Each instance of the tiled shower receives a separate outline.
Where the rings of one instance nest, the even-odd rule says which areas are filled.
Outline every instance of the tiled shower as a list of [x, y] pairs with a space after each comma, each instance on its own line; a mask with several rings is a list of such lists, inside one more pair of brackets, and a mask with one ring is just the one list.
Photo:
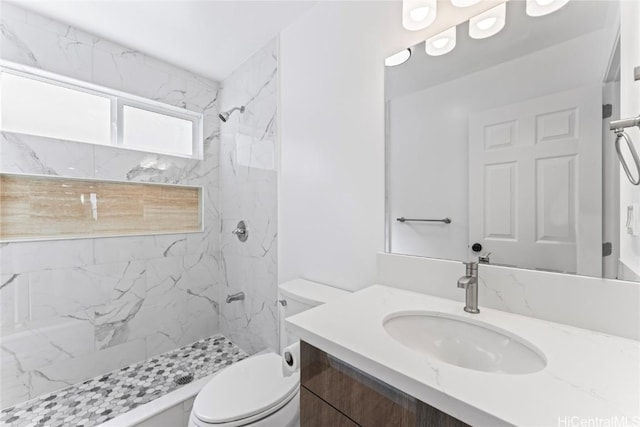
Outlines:
[[[0, 295], [2, 329], [1, 408], [15, 404], [148, 358], [221, 332], [249, 354], [268, 347], [277, 349], [276, 271], [277, 85], [277, 42], [270, 42], [223, 82], [216, 82], [64, 24], [8, 4], [3, 4], [0, 58], [202, 113], [204, 118], [204, 160], [196, 160], [2, 132], [0, 172], [133, 182], [145, 182], [202, 186], [203, 232], [0, 243], [1, 274]], [[240, 219], [246, 221], [251, 238], [243, 245], [231, 233]], [[236, 114], [222, 126], [217, 114], [238, 105], [246, 106], [245, 114]], [[225, 295], [244, 290], [246, 300], [225, 304]]]

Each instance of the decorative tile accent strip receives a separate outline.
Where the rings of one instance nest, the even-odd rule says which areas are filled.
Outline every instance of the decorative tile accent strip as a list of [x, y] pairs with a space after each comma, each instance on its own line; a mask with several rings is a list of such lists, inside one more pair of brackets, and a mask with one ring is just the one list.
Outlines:
[[57, 391], [3, 410], [0, 416], [0, 424], [14, 427], [41, 426], [55, 427], [60, 426], [94, 426], [105, 422], [134, 408], [164, 395], [180, 387], [177, 380], [191, 374], [195, 381], [247, 357], [246, 353], [222, 335], [217, 335], [141, 362]]
[[117, 182], [41, 176], [0, 174], [0, 241], [36, 239], [170, 233], [198, 232], [202, 230], [201, 209], [201, 192], [199, 187], [191, 187], [142, 183]]

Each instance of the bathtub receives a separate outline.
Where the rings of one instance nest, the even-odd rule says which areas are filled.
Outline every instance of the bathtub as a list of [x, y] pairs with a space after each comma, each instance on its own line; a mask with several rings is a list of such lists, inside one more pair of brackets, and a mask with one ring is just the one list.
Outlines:
[[171, 392], [165, 395], [131, 410], [99, 425], [101, 427], [130, 427], [134, 426], [145, 427], [172, 427], [187, 426], [188, 420], [195, 397], [199, 392], [216, 373], [204, 377]]

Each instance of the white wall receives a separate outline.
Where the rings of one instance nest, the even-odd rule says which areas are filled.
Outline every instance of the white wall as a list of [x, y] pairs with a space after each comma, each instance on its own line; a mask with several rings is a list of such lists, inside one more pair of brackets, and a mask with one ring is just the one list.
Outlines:
[[[640, 29], [638, 25], [640, 18], [640, 2], [625, 1], [622, 5], [621, 64], [621, 118], [637, 116], [640, 112], [640, 81], [633, 81], [633, 68], [640, 65]], [[620, 269], [621, 277], [630, 280], [638, 280], [640, 276], [640, 236], [632, 236], [628, 234], [624, 225], [626, 221], [627, 206], [633, 203], [640, 204], [640, 187], [631, 185], [620, 167], [620, 219], [621, 223], [620, 234]], [[640, 150], [640, 131], [637, 127], [626, 131], [635, 143], [636, 150]]]
[[[469, 116], [472, 112], [485, 110], [588, 85], [600, 84], [605, 74], [612, 48], [609, 30], [600, 30], [567, 41], [427, 89], [390, 100], [389, 195], [391, 242], [391, 252], [395, 253], [461, 260], [471, 255], [467, 249], [469, 224], [468, 191], [469, 187], [468, 156]], [[401, 216], [416, 218], [452, 218], [452, 224], [399, 223], [394, 219]], [[538, 64], [554, 64], [541, 69]]]
[[281, 113], [282, 120], [280, 125], [281, 161], [279, 180], [279, 244], [278, 265], [279, 283], [299, 276], [355, 291], [374, 282], [376, 273], [376, 252], [384, 249], [384, 57], [420, 41], [500, 2], [484, 2], [471, 8], [455, 9], [447, 2], [439, 3], [439, 17], [436, 23], [426, 31], [412, 33], [401, 28], [401, 2], [367, 2], [321, 2], [281, 33], [280, 45]]

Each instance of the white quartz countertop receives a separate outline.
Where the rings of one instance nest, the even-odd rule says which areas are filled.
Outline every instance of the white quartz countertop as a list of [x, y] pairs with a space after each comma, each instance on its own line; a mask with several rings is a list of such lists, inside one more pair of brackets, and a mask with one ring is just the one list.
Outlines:
[[[345, 297], [286, 319], [287, 328], [308, 343], [453, 416], [475, 426], [517, 425], [521, 426], [640, 425], [640, 342], [482, 307], [480, 314], [469, 314], [463, 311], [463, 303], [379, 285], [375, 285]], [[428, 311], [455, 315], [494, 326], [524, 339], [542, 351], [547, 361], [546, 367], [536, 373], [517, 375], [483, 372], [458, 367], [400, 344], [384, 330], [383, 321], [389, 315], [403, 311]]]

